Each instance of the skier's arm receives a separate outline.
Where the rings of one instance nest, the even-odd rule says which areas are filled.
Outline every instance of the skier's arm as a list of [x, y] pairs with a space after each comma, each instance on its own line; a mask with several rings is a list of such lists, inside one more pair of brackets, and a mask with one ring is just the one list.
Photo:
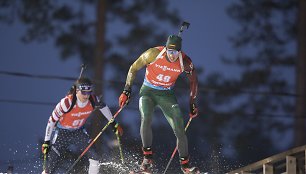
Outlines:
[[[102, 100], [97, 97], [96, 98], [98, 102], [98, 103], [97, 107], [103, 116], [109, 121], [113, 118], [113, 114], [111, 112], [109, 108]], [[118, 131], [119, 135], [122, 135], [123, 134], [123, 130], [119, 124], [115, 119], [111, 124], [112, 128], [113, 126], [113, 131], [116, 132]]]
[[50, 141], [52, 133], [56, 124], [59, 120], [59, 119], [64, 113], [68, 111], [72, 102], [70, 98], [66, 97], [65, 97], [57, 104], [52, 113], [50, 117], [49, 118], [46, 128], [44, 141]]
[[189, 78], [190, 86], [190, 102], [193, 102], [194, 103], [196, 99], [198, 92], [198, 83], [197, 74], [195, 70], [195, 69], [192, 70], [190, 74], [187, 74], [188, 80]]
[[52, 133], [56, 123], [52, 118], [52, 116], [50, 116], [47, 124], [45, 132], [45, 136], [44, 141], [41, 148], [42, 149], [42, 153], [45, 155], [49, 152], [50, 148], [50, 141]]
[[127, 76], [125, 87], [125, 89], [130, 89], [136, 76], [136, 73], [145, 66], [149, 64], [154, 61], [156, 57], [159, 53], [160, 51], [156, 48], [151, 48], [149, 49], [140, 55], [140, 56], [130, 67]]
[[184, 62], [184, 67], [186, 75], [189, 80], [190, 86], [190, 103], [194, 103], [196, 99], [198, 92], [198, 83], [197, 74], [191, 60], [189, 59], [191, 58], [186, 58]]
[[102, 100], [97, 97], [96, 98], [98, 104], [97, 107], [104, 117], [109, 121], [111, 120], [113, 116], [109, 108]]
[[44, 141], [50, 141], [53, 129], [54, 129], [56, 123], [52, 118], [52, 116], [50, 116], [46, 127], [45, 136]]
[[187, 57], [184, 62], [184, 67], [186, 75], [189, 80], [190, 86], [190, 112], [191, 110], [190, 116], [192, 117], [196, 117], [198, 114], [198, 110], [196, 104], [196, 99], [198, 92], [198, 83], [197, 74], [190, 58], [188, 57]]
[[122, 107], [125, 105], [127, 105], [129, 102], [130, 97], [131, 93], [131, 88], [134, 80], [136, 76], [136, 74], [140, 69], [149, 64], [155, 60], [157, 56], [160, 52], [157, 48], [151, 48], [149, 49], [143, 53], [141, 55], [130, 67], [128, 72], [125, 86], [123, 91], [119, 98], [119, 106]]

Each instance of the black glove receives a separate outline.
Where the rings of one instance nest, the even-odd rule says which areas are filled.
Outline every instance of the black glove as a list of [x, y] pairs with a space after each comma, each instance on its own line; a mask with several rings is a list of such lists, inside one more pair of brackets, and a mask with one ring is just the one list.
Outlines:
[[42, 145], [42, 152], [43, 154], [47, 154], [49, 152], [50, 148], [50, 141], [45, 141]]
[[193, 102], [191, 102], [190, 105], [190, 115], [189, 113], [190, 118], [194, 118], [198, 116], [198, 109], [195, 103]]
[[113, 132], [121, 136], [123, 135], [123, 130], [119, 123], [118, 123], [115, 121], [114, 121], [111, 123], [113, 128]]

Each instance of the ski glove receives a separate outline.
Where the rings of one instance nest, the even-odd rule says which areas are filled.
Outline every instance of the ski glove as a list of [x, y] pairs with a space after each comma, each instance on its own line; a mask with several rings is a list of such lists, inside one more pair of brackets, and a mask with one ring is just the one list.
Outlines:
[[50, 141], [45, 141], [42, 145], [42, 152], [43, 154], [47, 154], [49, 152], [50, 148]]
[[131, 89], [127, 88], [126, 90], [125, 88], [119, 98], [119, 106], [122, 107], [125, 105], [127, 105], [129, 102], [130, 97], [131, 93]]
[[189, 113], [190, 118], [194, 118], [198, 116], [198, 109], [195, 103], [192, 102], [190, 105], [190, 115]]
[[123, 134], [123, 130], [121, 126], [119, 124], [119, 122], [118, 124], [115, 120], [112, 124], [113, 128], [113, 132], [116, 134], [120, 135], [121, 137]]

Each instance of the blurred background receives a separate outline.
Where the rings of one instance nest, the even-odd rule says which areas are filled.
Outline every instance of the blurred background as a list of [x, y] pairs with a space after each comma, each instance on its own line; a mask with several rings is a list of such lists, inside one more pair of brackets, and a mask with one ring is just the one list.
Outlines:
[[[0, 116], [0, 172], [6, 172], [9, 167], [18, 173], [41, 173], [42, 156], [40, 150], [48, 118], [56, 104], [67, 92], [78, 76], [83, 63], [87, 64], [86, 75], [95, 81], [95, 94], [103, 95], [103, 99], [115, 113], [118, 108], [118, 98], [123, 89], [129, 67], [138, 56], [148, 48], [165, 44], [168, 35], [178, 33], [181, 23], [186, 20], [192, 25], [183, 32], [183, 51], [190, 56], [198, 72], [199, 86], [198, 105], [200, 112], [199, 116], [193, 120], [187, 131], [192, 165], [200, 167], [201, 171], [212, 173], [224, 173], [280, 152], [305, 144], [306, 120], [306, 60], [306, 3], [302, 0], [279, 1], [275, 0], [244, 1], [240, 0], [188, 0], [156, 0], [152, 1], [136, 0], [60, 0], [0, 0]], [[125, 131], [121, 141], [126, 161], [140, 161], [141, 151], [141, 142], [139, 133], [140, 119], [138, 108], [138, 92], [144, 76], [144, 69], [138, 73], [132, 91], [131, 102], [117, 117]], [[154, 143], [153, 141], [154, 156], [161, 172], [165, 168], [175, 146], [175, 138], [168, 124], [159, 109], [156, 109], [153, 122]], [[176, 83], [176, 93], [187, 123], [189, 117], [189, 82], [183, 74]], [[118, 148], [114, 143], [116, 137], [111, 133], [104, 133], [101, 140], [104, 145], [105, 165], [108, 159], [119, 158]], [[171, 174], [179, 171], [178, 155], [168, 169]]]

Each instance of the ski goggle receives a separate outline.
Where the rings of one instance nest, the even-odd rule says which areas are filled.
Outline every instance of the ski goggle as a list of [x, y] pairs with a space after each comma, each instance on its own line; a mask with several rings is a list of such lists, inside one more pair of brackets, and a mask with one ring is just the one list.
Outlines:
[[179, 51], [172, 49], [167, 49], [166, 53], [167, 51], [167, 55], [170, 60], [171, 61], [175, 61], [179, 56]]
[[179, 52], [179, 51], [172, 49], [167, 49], [167, 54], [171, 54], [175, 56], [178, 56]]
[[81, 84], [77, 86], [77, 88], [80, 92], [81, 90], [82, 95], [91, 95], [92, 93], [92, 85], [85, 84]]
[[92, 91], [81, 91], [81, 94], [84, 95], [91, 95], [92, 93]]

